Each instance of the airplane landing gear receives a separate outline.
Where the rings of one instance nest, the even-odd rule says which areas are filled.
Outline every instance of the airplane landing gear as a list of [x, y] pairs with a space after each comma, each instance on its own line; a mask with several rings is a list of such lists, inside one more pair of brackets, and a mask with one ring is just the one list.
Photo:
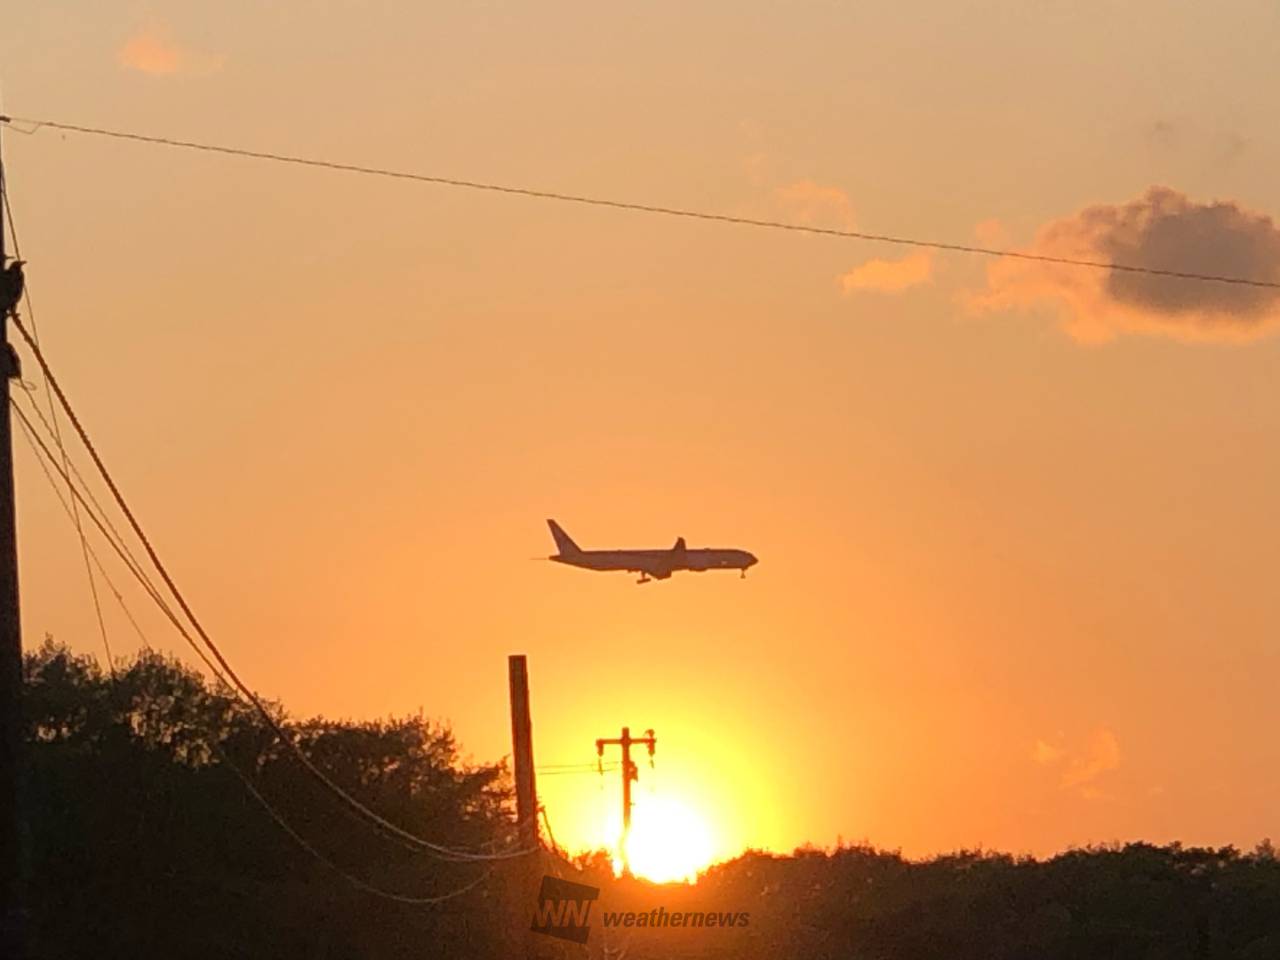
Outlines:
[[637, 584], [642, 584], [650, 582], [650, 578], [646, 575], [642, 574], [641, 578], [636, 581]]
[[747, 574], [747, 570], [745, 567], [740, 569], [740, 579], [745, 579]]

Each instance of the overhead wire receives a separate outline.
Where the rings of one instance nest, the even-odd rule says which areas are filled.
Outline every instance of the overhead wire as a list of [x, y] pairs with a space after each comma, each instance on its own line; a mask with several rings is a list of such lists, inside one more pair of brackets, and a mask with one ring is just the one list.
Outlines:
[[1280, 289], [1280, 282], [1260, 278], [1177, 270], [1122, 262], [1102, 261], [896, 235], [824, 227], [800, 223], [722, 214], [689, 208], [637, 202], [392, 169], [221, 145], [62, 122], [57, 120], [0, 116], [0, 123], [31, 125], [24, 133], [34, 133], [44, 128], [114, 139], [363, 175], [649, 214], [943, 251], [1187, 280]]
[[324, 854], [297, 831], [257, 788], [248, 775], [229, 759], [218, 743], [211, 741], [211, 745], [222, 761], [238, 778], [246, 790], [267, 814], [274, 823], [302, 849], [358, 889], [382, 899], [412, 905], [435, 905], [451, 900], [470, 892], [491, 876], [494, 868], [490, 865], [468, 883], [445, 894], [429, 896], [413, 896], [387, 891], [353, 874]]
[[[47, 421], [29, 390], [33, 410], [53, 437], [62, 461], [61, 469], [19, 405], [11, 400], [27, 440], [63, 508], [74, 522], [81, 545], [95, 610], [110, 670], [115, 668], [94, 574], [96, 567], [147, 649], [147, 638], [87, 538], [79, 513], [82, 505], [103, 536], [220, 683], [246, 697], [278, 735], [333, 794], [375, 826], [414, 847], [430, 851], [452, 860], [501, 860], [525, 855], [531, 851], [518, 850], [500, 854], [475, 854], [432, 843], [399, 828], [360, 803], [316, 768], [253, 692], [242, 681], [203, 628], [168, 573], [107, 470], [44, 357], [39, 343], [38, 324], [28, 289], [23, 293], [32, 329], [29, 333], [17, 315], [12, 319], [41, 366], [52, 422]], [[34, 125], [23, 133], [33, 133], [43, 126], [79, 132], [366, 174], [639, 211], [858, 238], [988, 253], [978, 249], [719, 215], [394, 171], [151, 137], [57, 123], [0, 117], [0, 122], [9, 123], [14, 119]], [[130, 551], [67, 453], [53, 400], [56, 395], [116, 501], [176, 601], [213, 656], [216, 664], [200, 650]], [[417, 904], [442, 902], [466, 892], [485, 879], [487, 872], [459, 890], [437, 897], [405, 897], [377, 889], [327, 859], [280, 816], [241, 770], [229, 761], [215, 742], [214, 747], [272, 819], [301, 846], [360, 888], [386, 898]], [[540, 770], [545, 776], [599, 770], [595, 765], [556, 765]], [[14, 244], [15, 259], [21, 257], [8, 192], [0, 186]], [[70, 497], [64, 499], [44, 460], [48, 460], [67, 482]], [[1231, 278], [1142, 270], [1194, 279], [1249, 282]], [[71, 473], [77, 474], [98, 514], [76, 487]], [[550, 835], [544, 807], [540, 810]], [[1086, 266], [1116, 266], [1081, 263]]]
[[[234, 686], [257, 711], [280, 741], [289, 749], [308, 773], [347, 808], [385, 835], [409, 847], [445, 861], [474, 862], [514, 859], [536, 852], [536, 848], [521, 848], [499, 853], [481, 853], [457, 849], [422, 838], [398, 826], [365, 805], [334, 781], [310, 759], [270, 710], [239, 676], [197, 618], [123, 496], [44, 356], [43, 352], [19, 317], [13, 316], [13, 323], [42, 369], [52, 390], [114, 499], [159, 575], [207, 650]], [[185, 630], [185, 636], [194, 648], [199, 647]]]
[[[216, 739], [210, 737], [208, 744], [223, 765], [230, 769], [250, 795], [282, 831], [302, 849], [329, 869], [362, 891], [383, 899], [414, 905], [431, 905], [445, 902], [472, 890], [492, 874], [492, 866], [463, 886], [441, 895], [412, 896], [385, 890], [353, 874], [323, 853], [298, 832], [260, 791], [245, 772], [228, 756]], [[12, 408], [17, 415], [21, 433], [28, 444], [43, 474], [68, 517], [72, 518], [70, 507], [50, 469], [61, 470], [51, 451], [19, 404], [11, 398]], [[88, 550], [102, 577], [137, 633], [144, 649], [155, 650], [95, 551], [90, 545]], [[234, 693], [234, 689], [212, 662], [202, 657], [217, 683]], [[64, 478], [75, 497], [83, 497], [68, 473], [63, 473]], [[85, 508], [105, 538], [106, 531], [85, 501]], [[121, 559], [125, 559], [118, 546], [108, 538]], [[130, 569], [132, 574], [141, 581], [138, 571]]]
[[[64, 473], [52, 452], [36, 430], [34, 425], [20, 404], [11, 396], [10, 407], [17, 415], [25, 436], [33, 440], [49, 465], [67, 481], [71, 474]], [[216, 681], [234, 690], [217, 666], [190, 636], [185, 627], [174, 612], [161, 598], [158, 602], [161, 610], [189, 644]], [[74, 484], [69, 483], [68, 488], [72, 496], [80, 502], [81, 506], [123, 562], [128, 563], [123, 548], [107, 535], [104, 522], [89, 508], [86, 498]]]
[[[104, 509], [73, 459], [67, 457], [60, 475], [70, 475], [80, 487], [85, 499], [85, 509], [97, 512], [101, 524], [98, 529], [118, 549], [118, 554], [133, 576], [138, 579], [155, 604], [166, 606], [165, 600], [112, 521], [109, 512]], [[27, 395], [31, 406], [31, 410], [44, 428], [47, 435], [53, 435], [52, 427], [36, 400], [33, 388], [20, 378], [17, 383]], [[82, 498], [72, 498], [72, 502], [77, 502]]]
[[[18, 423], [22, 434], [33, 453], [34, 458], [67, 516], [74, 525], [75, 521], [71, 506], [58, 483], [54, 478], [37, 444], [36, 437], [32, 434], [33, 427], [28, 419], [19, 411]], [[96, 551], [90, 546], [88, 551], [104, 582], [115, 598], [122, 611], [133, 627], [144, 647], [150, 647], [143, 630], [107, 571]]]
[[[93, 608], [100, 636], [106, 655], [108, 671], [114, 675], [114, 658], [87, 541], [74, 496], [71, 500], [72, 517], [81, 548]], [[0, 193], [16, 260], [22, 260], [21, 250], [2, 161], [0, 161]], [[53, 436], [65, 464], [69, 461], [52, 396], [48, 396], [46, 383], [50, 414], [53, 424]], [[24, 283], [23, 296], [27, 314], [30, 318], [33, 337], [39, 343], [39, 328], [29, 286]], [[15, 305], [13, 312], [16, 317], [17, 311]]]
[[[43, 454], [44, 459], [38, 459], [42, 467], [51, 466], [65, 482], [73, 500], [77, 502], [128, 570], [201, 661], [219, 687], [240, 699], [240, 694], [198, 644], [169, 604], [160, 593], [116, 529], [75, 465], [74, 460], [69, 461], [70, 472], [56, 460], [19, 403], [11, 395], [10, 404], [28, 441], [34, 443], [37, 454]], [[18, 381], [26, 392], [34, 414], [48, 433], [51, 429], [31, 391], [24, 382]], [[130, 616], [137, 630], [136, 619]]]
[[[43, 454], [46, 462], [66, 480], [71, 476], [62, 472], [58, 461], [40, 435], [17, 399], [9, 397], [9, 406], [18, 416], [18, 421], [28, 439], [34, 439], [39, 452]], [[221, 673], [218, 667], [191, 637], [173, 609], [161, 599], [159, 603], [161, 610], [192, 648], [215, 680], [233, 690], [234, 688]], [[129, 566], [122, 548], [107, 536], [105, 526], [97, 515], [92, 512], [84, 495], [72, 484], [68, 484], [68, 488], [101, 533], [115, 551], [117, 556]]]
[[550, 847], [549, 852], [557, 859], [563, 857], [564, 853], [555, 840], [555, 836], [544, 804], [539, 804], [538, 809], [547, 832], [548, 840]]

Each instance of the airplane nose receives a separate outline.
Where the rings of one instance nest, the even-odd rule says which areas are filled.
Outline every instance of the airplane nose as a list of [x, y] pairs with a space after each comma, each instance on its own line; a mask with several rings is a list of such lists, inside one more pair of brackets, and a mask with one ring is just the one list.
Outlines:
[[753, 554], [748, 552], [746, 555], [747, 557], [747, 565], [748, 567], [756, 565], [759, 562], [757, 557]]

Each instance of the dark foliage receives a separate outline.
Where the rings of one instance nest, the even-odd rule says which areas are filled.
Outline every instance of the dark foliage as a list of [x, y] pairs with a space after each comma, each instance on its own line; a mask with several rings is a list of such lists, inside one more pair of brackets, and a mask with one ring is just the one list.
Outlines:
[[[172, 660], [146, 655], [106, 676], [93, 661], [48, 644], [26, 661], [30, 757], [31, 929], [35, 960], [203, 958], [502, 958], [524, 956], [527, 945], [546, 958], [626, 957], [632, 960], [1269, 960], [1280, 958], [1280, 860], [1266, 841], [1251, 853], [1141, 844], [1070, 851], [1046, 861], [967, 851], [918, 862], [866, 847], [796, 851], [791, 857], [752, 852], [712, 869], [694, 887], [613, 879], [606, 856], [501, 865], [466, 895], [434, 907], [390, 903], [358, 890], [297, 847], [259, 807], [223, 760], [229, 758], [306, 838], [351, 872], [385, 889], [419, 896], [445, 892], [473, 880], [484, 868], [436, 862], [382, 839], [351, 819], [313, 782], [253, 712]], [[289, 724], [308, 755], [334, 779], [385, 817], [423, 836], [471, 850], [509, 842], [513, 833], [508, 784], [502, 766], [464, 764], [449, 730], [417, 717], [376, 723], [309, 722]], [[588, 949], [528, 933], [537, 874], [543, 869], [601, 888]], [[747, 914], [747, 925], [603, 929], [604, 911], [658, 911]]]
[[629, 959], [736, 958], [833, 960], [1255, 960], [1280, 958], [1280, 860], [1266, 841], [1251, 853], [1142, 844], [1074, 850], [1044, 861], [983, 852], [963, 852], [918, 862], [865, 847], [845, 847], [832, 852], [800, 850], [786, 857], [754, 852], [709, 870], [696, 886], [671, 888], [609, 879], [600, 862], [583, 861], [575, 878], [603, 886], [599, 917], [607, 910], [705, 911], [749, 914], [750, 924], [711, 929], [637, 928], [593, 933], [599, 946], [625, 947]]
[[[172, 660], [147, 654], [107, 675], [92, 661], [48, 643], [26, 661], [26, 703], [30, 748], [30, 934], [35, 958], [378, 958], [499, 955], [510, 932], [487, 920], [496, 910], [507, 910], [508, 871], [499, 869], [474, 891], [440, 906], [413, 906], [381, 900], [356, 888], [299, 848], [266, 814], [223, 760], [230, 759], [301, 835], [349, 872], [382, 888], [418, 897], [447, 892], [473, 880], [485, 867], [438, 862], [383, 839], [352, 818], [308, 776], [255, 712]], [[471, 766], [461, 761], [451, 732], [417, 717], [373, 723], [313, 721], [291, 725], [309, 757], [341, 786], [387, 818], [419, 835], [473, 850], [511, 841], [507, 776], [501, 765]]]

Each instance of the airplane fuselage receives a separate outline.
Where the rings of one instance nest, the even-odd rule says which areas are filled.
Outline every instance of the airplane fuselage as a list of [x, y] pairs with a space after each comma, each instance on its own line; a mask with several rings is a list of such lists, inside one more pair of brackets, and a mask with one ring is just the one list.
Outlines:
[[548, 558], [554, 561], [597, 571], [627, 571], [660, 576], [659, 571], [674, 572], [679, 570], [700, 571], [715, 569], [745, 569], [757, 561], [747, 551], [725, 548], [698, 548], [685, 550], [680, 558], [673, 557], [671, 550], [601, 550], [583, 551], [576, 555], [554, 555]]
[[560, 551], [547, 559], [567, 565], [598, 571], [623, 571], [641, 574], [643, 583], [646, 578], [665, 579], [678, 570], [698, 572], [720, 569], [736, 569], [744, 572], [759, 561], [749, 551], [733, 548], [686, 548], [682, 537], [672, 549], [608, 550], [581, 550], [553, 520], [548, 522]]

